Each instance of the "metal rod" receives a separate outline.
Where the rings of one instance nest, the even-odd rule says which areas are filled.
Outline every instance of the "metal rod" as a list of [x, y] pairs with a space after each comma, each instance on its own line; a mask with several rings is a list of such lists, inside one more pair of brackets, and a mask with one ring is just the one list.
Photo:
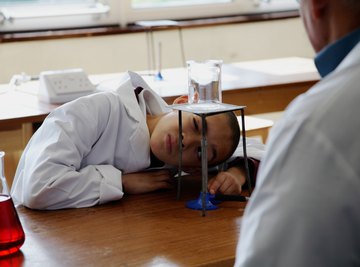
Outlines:
[[185, 54], [184, 43], [183, 39], [182, 28], [180, 27], [178, 27], [179, 38], [180, 44], [181, 53], [183, 66], [186, 67], [186, 59]]
[[242, 130], [243, 153], [244, 157], [245, 172], [246, 178], [246, 179], [250, 195], [252, 192], [252, 188], [250, 178], [249, 170], [247, 153], [246, 148], [246, 137], [245, 122], [244, 113], [244, 109], [241, 109]]
[[207, 193], [208, 173], [207, 150], [206, 127], [206, 116], [207, 115], [203, 114], [201, 115], [202, 121], [202, 129], [201, 134], [202, 132], [201, 147], [201, 154], [202, 174], [202, 216], [206, 216], [206, 197]]
[[151, 73], [155, 73], [156, 69], [155, 58], [155, 48], [154, 37], [152, 28], [150, 28], [150, 32], [151, 46], [152, 60]]
[[146, 40], [147, 48], [148, 68], [149, 73], [151, 74], [152, 59], [151, 58], [151, 43], [150, 36], [150, 32], [147, 28], [146, 33]]
[[179, 136], [178, 137], [179, 154], [179, 158], [178, 160], [179, 164], [178, 168], [177, 187], [177, 200], [181, 199], [180, 198], [181, 192], [181, 183], [182, 165], [182, 113], [180, 109], [178, 112]]
[[162, 44], [160, 41], [158, 44], [158, 72], [161, 73], [162, 67]]
[[162, 67], [162, 44], [160, 41], [158, 44], [158, 70], [155, 76], [155, 80], [161, 80], [159, 81], [163, 80], [162, 73], [161, 75]]

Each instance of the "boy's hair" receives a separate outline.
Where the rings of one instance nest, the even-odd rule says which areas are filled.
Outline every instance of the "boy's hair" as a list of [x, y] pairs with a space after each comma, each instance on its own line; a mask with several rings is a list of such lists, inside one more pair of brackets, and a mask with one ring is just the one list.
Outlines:
[[230, 128], [231, 134], [230, 138], [231, 138], [230, 148], [230, 152], [226, 155], [224, 159], [219, 162], [214, 163], [208, 166], [209, 168], [215, 167], [227, 161], [233, 154], [237, 148], [240, 140], [240, 136], [241, 136], [239, 123], [237, 117], [234, 112], [230, 111], [226, 111], [228, 112], [221, 113], [215, 116], [223, 116], [228, 120], [228, 124]]

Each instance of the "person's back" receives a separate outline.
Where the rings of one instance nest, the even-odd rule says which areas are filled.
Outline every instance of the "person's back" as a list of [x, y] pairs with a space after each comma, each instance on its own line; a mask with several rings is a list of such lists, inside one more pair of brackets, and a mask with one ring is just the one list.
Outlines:
[[[358, 134], [360, 127], [360, 118], [357, 113], [360, 96], [360, 43], [360, 21], [345, 37], [336, 40], [335, 46], [327, 47], [321, 52], [328, 56], [334, 54], [334, 50], [343, 51], [342, 46], [347, 45], [351, 51], [333, 70], [327, 72], [320, 66], [320, 74], [323, 70], [326, 77], [305, 94], [297, 98], [287, 109], [283, 118], [270, 133], [267, 146], [267, 152], [261, 164], [256, 188], [245, 211], [237, 252], [236, 266], [358, 266], [360, 262], [360, 208], [358, 204], [360, 196], [360, 141]], [[316, 12], [334, 11], [334, 7], [343, 1], [328, 1], [322, 3], [333, 4], [331, 8], [325, 5], [325, 9], [315, 7]], [[302, 11], [305, 24], [317, 14]], [[303, 8], [320, 4], [310, 0], [306, 0], [302, 2]], [[308, 30], [310, 36], [319, 29], [317, 24]], [[328, 63], [323, 58], [316, 63]], [[320, 46], [313, 43], [315, 48], [325, 48]], [[335, 61], [331, 59], [329, 64]]]

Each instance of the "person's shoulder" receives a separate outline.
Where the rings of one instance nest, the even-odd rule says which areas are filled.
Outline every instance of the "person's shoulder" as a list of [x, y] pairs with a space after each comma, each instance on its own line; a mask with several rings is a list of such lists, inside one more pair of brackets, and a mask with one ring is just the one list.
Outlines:
[[53, 117], [61, 114], [81, 114], [79, 113], [85, 114], [103, 113], [107, 113], [114, 109], [117, 106], [121, 105], [116, 95], [110, 92], [100, 92], [78, 98], [72, 101], [66, 103], [58, 107], [50, 113]]
[[115, 101], [118, 102], [118, 94], [115, 93], [117, 92], [98, 92], [87, 96], [81, 97], [72, 102], [75, 104], [85, 103], [94, 104], [106, 102], [108, 102], [110, 103]]

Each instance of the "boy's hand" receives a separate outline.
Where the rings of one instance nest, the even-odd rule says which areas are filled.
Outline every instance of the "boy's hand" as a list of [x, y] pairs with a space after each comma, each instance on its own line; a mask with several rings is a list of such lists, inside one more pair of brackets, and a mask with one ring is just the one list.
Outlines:
[[213, 178], [209, 180], [208, 185], [208, 191], [212, 194], [220, 193], [223, 194], [240, 194], [242, 190], [242, 186], [245, 182], [246, 181], [244, 171], [241, 169], [236, 167], [232, 167], [226, 171], [219, 172], [216, 177]]
[[183, 95], [178, 97], [173, 101], [173, 104], [181, 104], [188, 103], [188, 97], [187, 95]]
[[159, 170], [161, 171], [156, 171], [142, 172], [126, 174], [122, 176], [123, 192], [130, 194], [138, 194], [145, 193], [161, 189], [167, 189], [172, 188], [171, 180], [169, 171], [165, 170]]

